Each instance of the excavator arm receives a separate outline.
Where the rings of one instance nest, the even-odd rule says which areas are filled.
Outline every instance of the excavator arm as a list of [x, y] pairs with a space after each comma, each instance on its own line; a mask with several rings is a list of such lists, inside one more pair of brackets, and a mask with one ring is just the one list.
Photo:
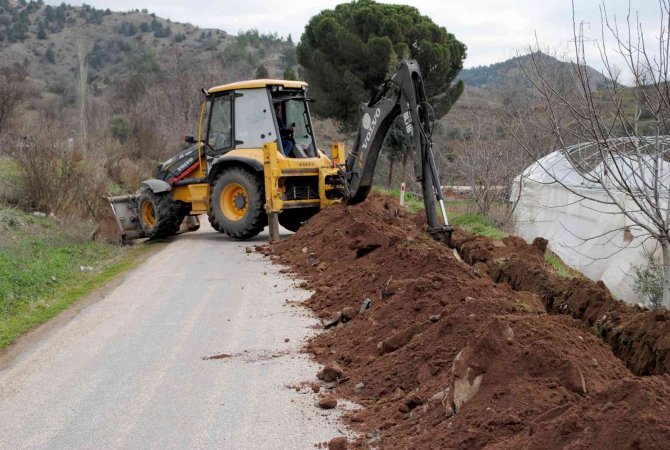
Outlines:
[[[431, 133], [430, 115], [433, 111], [427, 101], [419, 65], [415, 60], [402, 60], [393, 76], [382, 85], [367, 104], [362, 105], [362, 117], [352, 151], [346, 161], [344, 173], [344, 191], [347, 204], [361, 203], [370, 192], [379, 154], [385, 137], [394, 120], [401, 115], [414, 157], [414, 167], [417, 181], [421, 183], [429, 233], [436, 239], [449, 245], [453, 228], [449, 225], [437, 168], [434, 157]], [[441, 224], [437, 212], [438, 204], [442, 218]]]

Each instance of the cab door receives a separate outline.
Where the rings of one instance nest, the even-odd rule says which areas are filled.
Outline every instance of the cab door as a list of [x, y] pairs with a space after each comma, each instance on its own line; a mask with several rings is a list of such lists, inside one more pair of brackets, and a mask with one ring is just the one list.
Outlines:
[[235, 143], [233, 139], [234, 133], [234, 125], [233, 114], [234, 108], [233, 101], [234, 97], [232, 93], [215, 96], [210, 100], [209, 116], [206, 128], [206, 133], [204, 141], [206, 150], [206, 154], [210, 157], [214, 157], [224, 153], [234, 148]]

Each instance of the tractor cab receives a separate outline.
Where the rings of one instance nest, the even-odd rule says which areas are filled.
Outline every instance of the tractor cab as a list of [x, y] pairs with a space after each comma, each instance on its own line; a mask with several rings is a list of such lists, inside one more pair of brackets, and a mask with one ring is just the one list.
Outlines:
[[306, 83], [297, 81], [273, 80], [252, 80], [215, 87], [205, 92], [206, 98], [205, 106], [201, 115], [200, 138], [206, 158], [210, 164], [217, 158], [234, 150], [247, 149], [261, 149], [266, 142], [275, 142], [281, 158], [317, 158], [321, 156], [317, 150], [306, 93]]

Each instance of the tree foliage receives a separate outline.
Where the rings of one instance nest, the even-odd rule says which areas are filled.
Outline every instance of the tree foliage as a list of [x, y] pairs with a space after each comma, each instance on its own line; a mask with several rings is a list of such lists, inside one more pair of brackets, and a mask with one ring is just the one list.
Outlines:
[[132, 126], [126, 118], [120, 115], [118, 115], [111, 118], [109, 126], [110, 131], [111, 135], [121, 143], [124, 144], [129, 140], [132, 134], [133, 130]]
[[409, 146], [407, 135], [403, 124], [401, 120], [397, 119], [396, 120], [389, 129], [388, 133], [384, 141], [382, 150], [391, 164], [401, 160], [406, 153], [408, 152]]
[[55, 54], [52, 48], [50, 47], [46, 49], [45, 56], [45, 57], [48, 63], [49, 62], [51, 64], [55, 64], [56, 60]]
[[402, 176], [404, 182], [406, 162], [406, 158], [410, 152], [410, 149], [407, 136], [402, 118], [398, 116], [389, 129], [382, 146], [382, 152], [387, 158], [389, 163], [388, 182], [388, 187], [392, 186], [394, 170], [395, 164], [399, 161], [403, 161], [403, 172]]
[[283, 79], [288, 80], [298, 80], [298, 77], [295, 71], [291, 68], [288, 68], [284, 70], [283, 75]]
[[262, 64], [257, 67], [255, 74], [256, 79], [264, 79], [269, 78], [269, 74], [267, 68]]
[[411, 6], [382, 4], [369, 0], [359, 0], [339, 5], [331, 10], [325, 10], [312, 18], [306, 27], [297, 50], [298, 61], [305, 70], [305, 77], [320, 100], [314, 105], [317, 112], [340, 121], [345, 127], [353, 125], [358, 119], [360, 102], [370, 96], [388, 76], [392, 74], [398, 61], [404, 58], [416, 59], [420, 64], [425, 82], [428, 97], [435, 109], [437, 118], [445, 115], [463, 90], [463, 83], [451, 84], [462, 68], [466, 53], [466, 47], [444, 28], [437, 25], [429, 17], [421, 15], [417, 9]]

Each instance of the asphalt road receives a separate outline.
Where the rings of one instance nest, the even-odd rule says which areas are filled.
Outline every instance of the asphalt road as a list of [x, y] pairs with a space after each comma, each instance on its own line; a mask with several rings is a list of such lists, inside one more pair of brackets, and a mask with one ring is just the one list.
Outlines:
[[[307, 387], [298, 392], [288, 387], [313, 379], [319, 367], [297, 352], [316, 322], [305, 310], [285, 302], [305, 298], [307, 292], [292, 287], [295, 283], [257, 253], [247, 254], [244, 247], [252, 244], [235, 242], [205, 226], [200, 231], [180, 236], [129, 274], [120, 285], [30, 346], [0, 372], [0, 448], [155, 448], [306, 449], [343, 433], [336, 411], [324, 412], [315, 407], [316, 396]], [[202, 359], [221, 354], [231, 355], [220, 359]], [[263, 242], [267, 236], [259, 236], [256, 242]]]

